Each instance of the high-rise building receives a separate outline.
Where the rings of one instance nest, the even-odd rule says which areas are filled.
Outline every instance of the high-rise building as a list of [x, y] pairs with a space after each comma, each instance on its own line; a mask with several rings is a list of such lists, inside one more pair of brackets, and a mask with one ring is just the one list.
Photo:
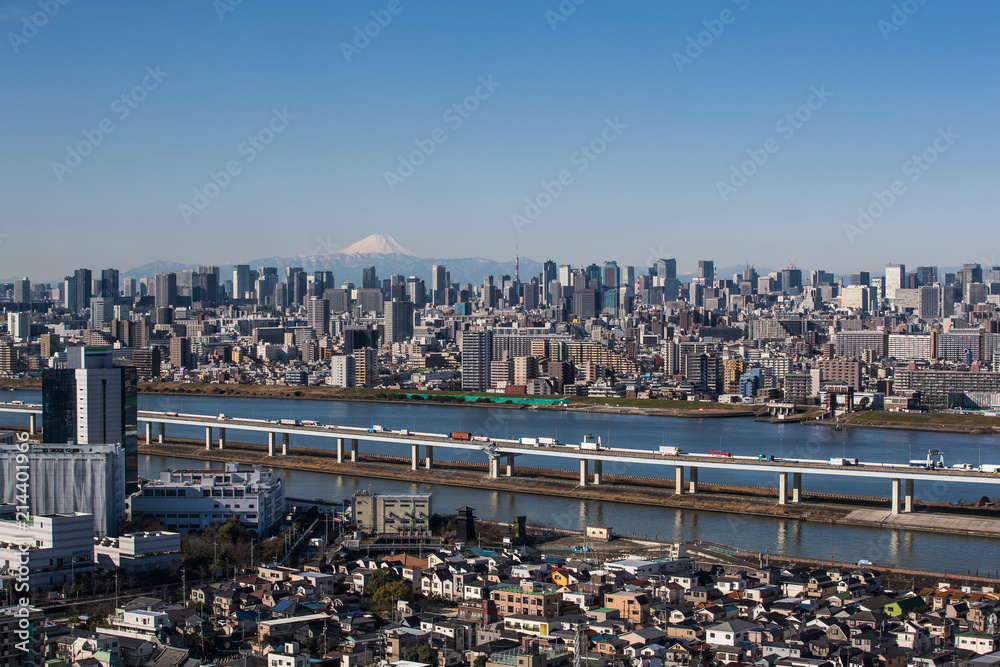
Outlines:
[[490, 378], [490, 366], [492, 351], [492, 331], [463, 331], [461, 340], [462, 344], [462, 389], [470, 391], [485, 391], [489, 388]]
[[190, 346], [190, 339], [185, 336], [175, 336], [170, 339], [169, 347], [170, 357], [170, 363], [178, 368], [189, 369], [193, 367], [193, 363]]
[[917, 278], [917, 286], [920, 287], [927, 285], [932, 285], [938, 281], [937, 274], [937, 267], [931, 266], [918, 266], [915, 271]]
[[77, 302], [76, 281], [74, 276], [65, 276], [63, 283], [63, 307], [70, 312], [77, 312]]
[[307, 305], [307, 323], [315, 332], [317, 336], [322, 336], [327, 334], [329, 329], [330, 315], [330, 302], [324, 298], [311, 297]]
[[408, 301], [400, 301], [386, 301], [384, 305], [385, 323], [384, 342], [390, 344], [406, 341], [413, 336], [414, 304]]
[[371, 347], [365, 347], [363, 348], [357, 348], [351, 353], [355, 360], [355, 378], [356, 386], [361, 387], [368, 387], [376, 385], [378, 381], [378, 359], [376, 350]]
[[331, 357], [331, 366], [329, 380], [328, 384], [337, 387], [343, 387], [350, 388], [356, 386], [356, 360], [354, 356], [350, 354], [346, 354]]
[[102, 270], [101, 274], [100, 291], [96, 296], [112, 299], [112, 305], [117, 304], [120, 293], [119, 284], [119, 270], [110, 268]]
[[448, 290], [449, 286], [448, 273], [445, 265], [436, 264], [432, 266], [432, 305], [436, 306], [443, 305], [448, 305]]
[[602, 285], [607, 288], [613, 289], [618, 287], [621, 282], [621, 270], [615, 261], [609, 261], [604, 263], [601, 274]]
[[24, 279], [15, 279], [13, 286], [13, 303], [20, 305], [30, 305], [31, 301], [31, 288], [30, 281], [26, 276]]
[[75, 300], [76, 312], [88, 307], [90, 303], [90, 299], [92, 295], [92, 271], [89, 269], [77, 269], [74, 274], [75, 292]]
[[90, 328], [94, 330], [99, 330], [103, 328], [103, 325], [114, 319], [114, 299], [110, 297], [98, 297], [96, 296], [91, 298], [90, 311]]
[[871, 286], [871, 277], [869, 272], [864, 271], [850, 273], [850, 284], [852, 285]]
[[715, 274], [714, 261], [710, 260], [699, 260], [698, 265], [698, 278], [701, 279], [702, 283], [709, 286], [713, 285], [715, 280]]
[[154, 301], [157, 308], [175, 307], [177, 304], [177, 274], [172, 272], [170, 273], [158, 273], [155, 277], [155, 292]]
[[289, 300], [289, 305], [293, 307], [304, 304], [307, 284], [307, 277], [302, 267], [288, 267], [286, 270], [286, 278], [287, 292]]
[[379, 287], [376, 271], [376, 267], [372, 266], [363, 269], [362, 284], [362, 289], [373, 289]]
[[482, 302], [484, 308], [492, 308], [496, 307], [496, 296], [494, 284], [494, 279], [492, 275], [484, 276], [482, 290]]
[[232, 299], [239, 300], [247, 298], [247, 294], [251, 291], [250, 278], [250, 266], [244, 264], [234, 266], [233, 273], [233, 288]]
[[905, 265], [901, 264], [888, 264], [885, 268], [884, 294], [883, 298], [889, 300], [894, 299], [896, 295], [896, 291], [904, 287], [905, 283]]
[[20, 312], [12, 311], [7, 313], [8, 334], [17, 342], [22, 342], [30, 339], [31, 319], [30, 312]]
[[[557, 266], [555, 262], [551, 260], [546, 260], [543, 265], [542, 278], [541, 285], [545, 287], [547, 292], [547, 287], [553, 280], [558, 280], [557, 271]], [[544, 295], [543, 296], [546, 302], [549, 302], [548, 297]]]

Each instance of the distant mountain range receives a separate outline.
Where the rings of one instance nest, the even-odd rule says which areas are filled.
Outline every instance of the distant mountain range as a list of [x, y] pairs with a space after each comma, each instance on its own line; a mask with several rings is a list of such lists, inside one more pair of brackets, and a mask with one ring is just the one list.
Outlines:
[[[333, 271], [335, 283], [339, 285], [346, 281], [361, 284], [363, 268], [374, 266], [380, 278], [388, 278], [391, 274], [412, 275], [430, 281], [431, 267], [436, 264], [444, 264], [450, 272], [451, 281], [461, 283], [481, 283], [485, 275], [515, 275], [514, 261], [500, 262], [483, 258], [420, 258], [387, 235], [373, 234], [339, 252], [288, 257], [269, 257], [253, 259], [242, 263], [251, 267], [276, 266], [282, 274], [287, 267], [302, 267], [306, 272]], [[157, 261], [123, 272], [122, 277], [139, 279], [153, 277], [156, 273], [171, 272], [198, 268], [199, 264], [185, 264]], [[542, 270], [542, 263], [521, 257], [519, 264], [521, 279], [528, 279]], [[223, 280], [231, 277], [233, 265], [219, 265]]]

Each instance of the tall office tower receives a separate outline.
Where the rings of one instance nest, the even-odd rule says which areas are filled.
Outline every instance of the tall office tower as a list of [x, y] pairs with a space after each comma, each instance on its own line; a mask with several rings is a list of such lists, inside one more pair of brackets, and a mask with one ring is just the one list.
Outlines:
[[113, 304], [117, 303], [120, 295], [120, 286], [119, 269], [109, 268], [101, 271], [101, 290], [96, 296], [107, 298], [112, 298]]
[[600, 278], [604, 287], [613, 289], [618, 287], [621, 282], [621, 272], [620, 268], [615, 261], [606, 261], [600, 273]]
[[916, 269], [918, 287], [928, 285], [932, 285], [937, 282], [937, 267], [931, 266], [918, 266]]
[[176, 273], [158, 273], [155, 277], [155, 295], [154, 299], [156, 308], [160, 308], [173, 307], [177, 305], [177, 290]]
[[101, 330], [105, 324], [114, 319], [114, 300], [110, 297], [95, 297], [91, 298], [90, 311], [90, 329], [95, 330]]
[[490, 363], [492, 359], [492, 331], [464, 331], [461, 338], [462, 346], [461, 350], [462, 362], [462, 389], [472, 391], [484, 391], [489, 388], [490, 380]]
[[325, 270], [323, 271], [314, 271], [313, 275], [313, 279], [316, 291], [316, 296], [321, 296], [326, 289], [331, 289], [335, 287], [334, 282], [334, 277], [332, 271]]
[[22, 342], [30, 339], [30, 334], [31, 318], [29, 312], [16, 312], [12, 311], [7, 313], [8, 317], [8, 334], [17, 342]]
[[127, 278], [121, 281], [122, 295], [130, 302], [138, 295], [137, 288], [137, 282], [135, 278]]
[[324, 298], [311, 297], [307, 305], [307, 320], [308, 324], [315, 332], [319, 338], [327, 334], [329, 330], [330, 314], [330, 302]]
[[715, 273], [714, 261], [710, 260], [699, 260], [698, 265], [698, 278], [702, 280], [702, 284], [709, 286], [713, 286], [716, 278]]
[[31, 301], [31, 293], [30, 281], [26, 276], [24, 279], [15, 279], [13, 286], [13, 303], [20, 305], [30, 305]]
[[75, 312], [77, 309], [76, 296], [77, 298], [75, 276], [65, 276], [63, 283], [63, 307], [70, 312]]
[[482, 302], [484, 308], [492, 308], [496, 307], [496, 297], [494, 285], [494, 279], [492, 275], [484, 276], [482, 290]]
[[381, 314], [384, 312], [384, 305], [385, 301], [382, 290], [377, 288], [363, 288], [358, 291], [358, 304], [361, 308], [362, 315], [370, 313]]
[[936, 319], [940, 316], [941, 308], [941, 287], [938, 285], [924, 285], [919, 288], [919, 302], [918, 317], [926, 321], [930, 321]]
[[959, 278], [964, 294], [969, 284], [983, 282], [983, 272], [979, 263], [965, 263], [959, 274]]
[[447, 270], [445, 265], [436, 264], [432, 266], [432, 305], [436, 306], [443, 305], [448, 305], [447, 301], [448, 289]]
[[564, 264], [558, 266], [558, 273], [557, 278], [559, 281], [561, 286], [566, 287], [572, 287], [572, 265]]
[[850, 284], [852, 285], [871, 286], [871, 277], [869, 272], [863, 271], [850, 273]]
[[547, 303], [551, 305], [558, 305], [562, 296], [563, 287], [558, 280], [551, 280], [547, 286]]
[[600, 290], [587, 288], [575, 290], [573, 296], [573, 315], [582, 322], [583, 320], [596, 317], [602, 308], [602, 294]]
[[88, 307], [90, 303], [90, 299], [92, 295], [92, 271], [89, 269], [77, 269], [74, 273], [74, 277], [76, 296], [75, 300], [76, 308], [75, 313]]
[[306, 275], [302, 267], [287, 267], [285, 272], [286, 280], [285, 280], [289, 306], [294, 307], [303, 304], [306, 290]]
[[192, 358], [190, 340], [187, 336], [175, 336], [170, 338], [169, 349], [169, 360], [171, 364], [179, 368], [188, 369], [192, 368], [195, 364]]
[[533, 277], [530, 282], [524, 284], [522, 292], [521, 303], [526, 311], [536, 310], [539, 306], [539, 290], [538, 279]]
[[137, 404], [138, 385], [136, 368], [132, 366], [113, 367], [111, 348], [72, 347], [67, 349], [68, 367], [64, 369], [44, 369], [42, 378], [43, 428], [43, 443], [64, 444], [74, 438], [77, 444], [121, 444], [125, 452], [125, 482], [131, 489], [137, 483], [138, 471]]
[[213, 307], [218, 304], [219, 284], [219, 272], [218, 267], [212, 267], [202, 266], [192, 276], [191, 294], [190, 295], [192, 304], [198, 303], [205, 307]]
[[788, 294], [794, 293], [801, 290], [803, 286], [801, 270], [793, 266], [781, 271], [781, 290]]
[[[279, 280], [277, 271], [277, 267], [260, 267], [257, 272], [258, 276], [253, 289], [256, 293], [256, 298], [258, 306], [267, 306], [276, 307], [276, 289], [279, 284]], [[283, 302], [281, 308], [285, 307]]]
[[890, 300], [895, 298], [897, 290], [903, 288], [905, 277], [905, 265], [901, 264], [889, 264], [885, 266], [884, 296], [885, 299]]
[[542, 277], [541, 284], [547, 286], [554, 280], [558, 280], [557, 267], [555, 262], [551, 260], [546, 260], [543, 265]]
[[623, 284], [626, 289], [626, 295], [635, 295], [636, 279], [635, 266], [630, 265], [625, 267], [624, 273]]
[[282, 313], [288, 305], [288, 293], [287, 284], [279, 282], [274, 285], [274, 291], [273, 302], [275, 310]]
[[811, 272], [810, 279], [812, 286], [827, 285], [833, 284], [834, 280], [834, 275], [830, 272], [819, 270], [815, 270]]
[[410, 276], [407, 281], [406, 286], [406, 291], [407, 299], [413, 304], [414, 308], [422, 309], [426, 302], [426, 290], [424, 281], [414, 276]]
[[373, 265], [372, 267], [363, 268], [362, 284], [362, 288], [367, 289], [379, 288], [378, 279], [376, 273], [376, 269]]
[[676, 301], [679, 295], [680, 283], [677, 278], [676, 265], [676, 259], [661, 259], [656, 260], [656, 277], [654, 281], [654, 286], [659, 286], [664, 288], [664, 301]]
[[247, 293], [251, 291], [250, 276], [250, 269], [249, 265], [234, 265], [233, 274], [233, 289], [232, 296], [234, 300], [239, 300], [247, 298]]
[[385, 319], [384, 326], [384, 343], [391, 344], [406, 341], [413, 336], [414, 305], [412, 302], [396, 300], [397, 301], [385, 301], [384, 306]]
[[191, 306], [195, 272], [194, 270], [187, 269], [176, 272], [177, 296], [178, 301], [176, 305], [183, 306]]

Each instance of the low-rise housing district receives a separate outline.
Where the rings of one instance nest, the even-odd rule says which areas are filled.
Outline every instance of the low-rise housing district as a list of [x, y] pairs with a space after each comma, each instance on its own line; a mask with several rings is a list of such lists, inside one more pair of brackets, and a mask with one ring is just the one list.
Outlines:
[[[953, 587], [946, 582], [915, 590], [887, 590], [880, 572], [865, 566], [839, 569], [701, 566], [676, 543], [663, 557], [626, 556], [598, 564], [594, 558], [549, 556], [532, 547], [470, 548], [431, 551], [422, 555], [357, 556], [344, 554], [298, 567], [263, 565], [238, 577], [190, 586], [186, 599], [169, 602], [152, 596], [126, 599], [91, 630], [32, 611], [34, 634], [46, 665], [180, 667], [212, 664], [305, 667], [309, 665], [355, 665], [522, 666], [659, 667], [713, 665], [776, 667], [927, 667], [1000, 665], [1000, 594], [989, 588]], [[406, 593], [373, 612], [370, 591], [375, 578], [402, 583]], [[194, 657], [206, 641], [219, 648], [213, 660]], [[5, 623], [17, 622], [8, 608]]]

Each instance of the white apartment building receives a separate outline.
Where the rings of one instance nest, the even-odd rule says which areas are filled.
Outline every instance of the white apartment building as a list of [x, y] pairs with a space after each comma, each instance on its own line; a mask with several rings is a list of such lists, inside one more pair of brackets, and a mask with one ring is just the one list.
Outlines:
[[[94, 569], [93, 560], [94, 524], [92, 515], [81, 513], [71, 514], [33, 515], [28, 523], [12, 520], [12, 514], [0, 520], [0, 569], [16, 574], [23, 563], [29, 568], [29, 585], [33, 588], [59, 587], [73, 579], [75, 575], [89, 572]], [[30, 544], [27, 563], [22, 562], [20, 545]]]
[[98, 568], [109, 569], [121, 568], [134, 571], [147, 571], [168, 568], [181, 562], [181, 533], [166, 531], [152, 531], [125, 534], [118, 538], [99, 538], [94, 546], [94, 562]]
[[236, 517], [246, 526], [262, 536], [268, 535], [281, 523], [285, 509], [284, 482], [269, 470], [257, 466], [242, 469], [237, 462], [228, 462], [223, 470], [182, 470], [161, 472], [160, 479], [145, 482], [139, 491], [129, 497], [127, 504], [128, 515], [133, 518], [142, 515], [153, 518], [162, 523], [170, 530], [185, 533]]

